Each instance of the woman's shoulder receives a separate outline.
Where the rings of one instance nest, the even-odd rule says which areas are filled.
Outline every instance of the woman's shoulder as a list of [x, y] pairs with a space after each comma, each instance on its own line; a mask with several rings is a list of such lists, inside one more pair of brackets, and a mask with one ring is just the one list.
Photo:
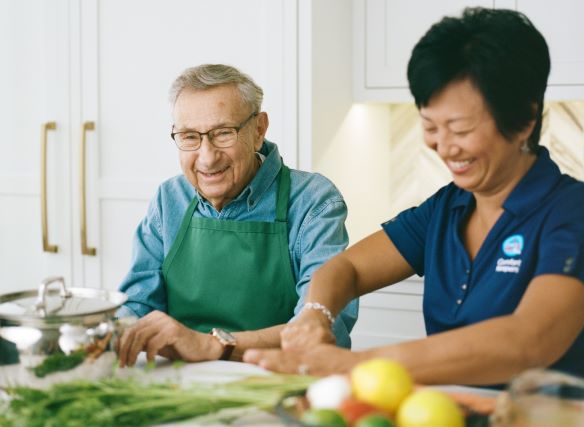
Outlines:
[[578, 180], [564, 173], [554, 187], [549, 193], [547, 199], [544, 203], [552, 213], [552, 215], [556, 216], [574, 217], [579, 219], [584, 224], [584, 199], [584, 182]]

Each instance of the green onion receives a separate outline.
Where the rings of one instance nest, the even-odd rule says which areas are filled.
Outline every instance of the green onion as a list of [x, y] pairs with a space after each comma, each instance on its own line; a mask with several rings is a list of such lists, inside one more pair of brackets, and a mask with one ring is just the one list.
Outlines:
[[53, 427], [62, 426], [75, 427], [146, 426], [200, 417], [204, 417], [205, 421], [233, 419], [251, 411], [272, 409], [284, 395], [305, 390], [314, 381], [313, 377], [289, 375], [271, 375], [252, 377], [223, 384], [194, 383], [184, 388], [171, 383], [157, 383], [145, 384], [134, 379], [105, 379], [97, 381], [76, 381], [58, 384], [47, 390], [39, 390], [26, 387], [16, 387], [5, 390], [11, 398], [5, 411], [0, 412], [0, 426]]

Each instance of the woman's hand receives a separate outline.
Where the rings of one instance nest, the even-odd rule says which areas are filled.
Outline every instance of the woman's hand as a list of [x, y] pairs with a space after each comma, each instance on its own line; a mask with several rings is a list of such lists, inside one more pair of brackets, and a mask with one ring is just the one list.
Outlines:
[[321, 311], [310, 309], [304, 309], [296, 319], [292, 322], [288, 323], [280, 333], [281, 339], [281, 346], [283, 350], [298, 350], [307, 349], [322, 343], [326, 343], [335, 344], [335, 337], [332, 332], [330, 322], [326, 316]]
[[245, 352], [243, 358], [244, 362], [256, 364], [265, 369], [278, 372], [293, 374], [306, 374], [320, 376], [335, 374], [348, 373], [356, 364], [365, 359], [365, 354], [361, 353], [357, 353], [328, 344], [321, 344], [298, 351], [266, 350], [251, 349]]
[[138, 354], [142, 351], [146, 352], [148, 361], [154, 360], [155, 356], [160, 355], [172, 359], [178, 359], [191, 362], [217, 359], [221, 356], [223, 349], [220, 343], [213, 336], [192, 330], [161, 311], [153, 311], [141, 319], [134, 325], [125, 331], [121, 337], [118, 349], [119, 367], [131, 366], [135, 364]]

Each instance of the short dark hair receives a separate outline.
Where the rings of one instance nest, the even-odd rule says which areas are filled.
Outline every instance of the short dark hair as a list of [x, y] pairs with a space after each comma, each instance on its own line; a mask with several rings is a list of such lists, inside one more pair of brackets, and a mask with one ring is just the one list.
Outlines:
[[537, 153], [542, 123], [544, 94], [550, 69], [550, 58], [547, 43], [542, 35], [525, 15], [516, 11], [503, 9], [465, 8], [462, 17], [446, 17], [432, 26], [414, 47], [408, 66], [408, 78], [410, 89], [418, 108], [426, 106], [432, 97], [453, 81], [468, 78], [482, 94], [500, 132], [507, 138], [522, 130], [535, 118], [536, 124], [527, 142], [531, 152]]

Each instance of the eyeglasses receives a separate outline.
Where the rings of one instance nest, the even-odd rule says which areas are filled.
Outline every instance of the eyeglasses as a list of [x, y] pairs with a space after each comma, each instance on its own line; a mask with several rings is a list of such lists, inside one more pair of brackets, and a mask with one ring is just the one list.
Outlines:
[[203, 136], [207, 135], [210, 143], [217, 148], [229, 148], [237, 142], [239, 131], [254, 117], [258, 115], [258, 113], [254, 112], [238, 126], [230, 127], [223, 127], [212, 129], [207, 132], [203, 133], [195, 131], [172, 132], [171, 137], [174, 141], [179, 149], [183, 151], [195, 151], [199, 149], [202, 143]]

